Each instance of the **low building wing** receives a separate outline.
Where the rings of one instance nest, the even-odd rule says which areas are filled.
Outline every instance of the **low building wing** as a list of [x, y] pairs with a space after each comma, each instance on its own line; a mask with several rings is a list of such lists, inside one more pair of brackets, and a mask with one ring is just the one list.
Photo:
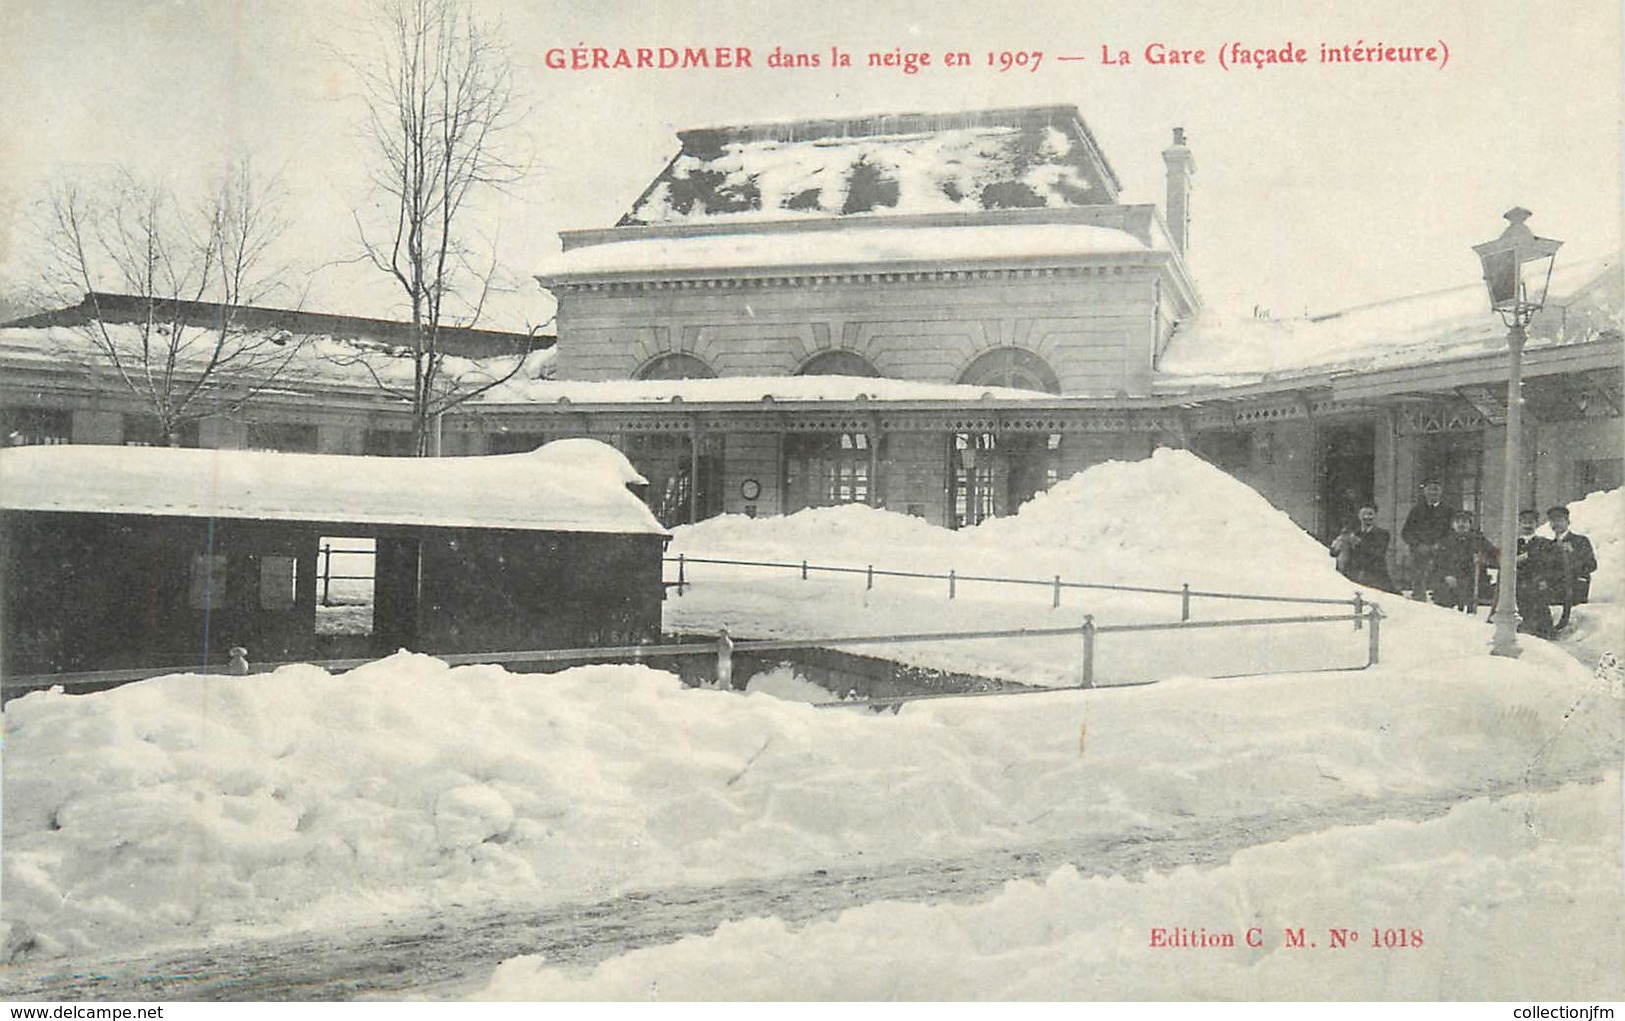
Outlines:
[[620, 453], [602, 443], [577, 440], [566, 449], [494, 456], [422, 459], [275, 453], [258, 451], [57, 445], [0, 449], [0, 504], [4, 509], [181, 517], [597, 533], [660, 534], [663, 530], [642, 501], [625, 487], [636, 474]]

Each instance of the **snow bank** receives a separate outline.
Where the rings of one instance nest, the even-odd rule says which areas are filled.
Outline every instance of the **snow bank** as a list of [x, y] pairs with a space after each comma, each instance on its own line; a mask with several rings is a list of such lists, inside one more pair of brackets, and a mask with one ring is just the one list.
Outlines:
[[[1289, 810], [1305, 819], [1371, 800], [1437, 797], [1598, 772], [1619, 762], [1620, 705], [1589, 672], [1552, 644], [1531, 639], [1521, 660], [1489, 658], [1483, 620], [1389, 599], [1381, 667], [1356, 674], [1296, 673], [1231, 682], [1183, 678], [1145, 687], [919, 703], [894, 716], [808, 706], [768, 695], [685, 689], [675, 676], [637, 666], [589, 666], [552, 675], [522, 675], [401, 654], [337, 677], [306, 665], [248, 677], [167, 676], [84, 697], [39, 691], [5, 705], [4, 943], [7, 960], [120, 951], [282, 927], [325, 927], [449, 903], [513, 905], [592, 901], [632, 890], [932, 859], [1081, 836], [1153, 841], [1194, 817], [1221, 827]], [[1319, 547], [1248, 490], [1186, 454], [1167, 452], [1135, 465], [1103, 465], [1065, 484], [1015, 518], [956, 533], [897, 515], [851, 507], [762, 521], [725, 519], [679, 530], [679, 548], [837, 557], [905, 566], [1221, 585], [1265, 584], [1342, 595], [1351, 590]], [[1069, 593], [1061, 610], [1050, 610], [1048, 591], [964, 584], [952, 603], [937, 583], [883, 579], [867, 594], [860, 575], [809, 580], [700, 574], [674, 614], [776, 629], [940, 630], [1010, 621], [1077, 622], [1085, 609], [1107, 619], [1178, 619], [1177, 598]], [[1160, 671], [1182, 654], [1198, 674], [1238, 649], [1269, 657], [1343, 641], [1363, 653], [1364, 636], [1343, 620], [1307, 637], [1177, 639], [1162, 647], [1107, 634], [1100, 639], [1102, 670], [1124, 672], [1134, 655], [1151, 655]], [[1070, 636], [1052, 645], [1021, 640], [929, 649], [950, 665], [1056, 684], [1076, 683], [1078, 643]], [[754, 688], [810, 695], [793, 677], [768, 673]], [[1197, 612], [1224, 615], [1226, 604], [1198, 600]], [[1347, 924], [1416, 924], [1365, 917]], [[1188, 530], [1154, 527], [1188, 517]]]
[[[1317, 1000], [1330, 990], [1348, 999], [1617, 1000], [1623, 996], [1619, 863], [1620, 787], [1617, 782], [1464, 804], [1441, 819], [1343, 828], [1244, 850], [1226, 865], [1135, 878], [1084, 878], [1068, 865], [1042, 883], [1014, 882], [984, 903], [969, 905], [873, 903], [794, 930], [775, 917], [724, 923], [715, 934], [628, 953], [578, 975], [550, 968], [537, 956], [502, 964], [481, 997], [493, 999], [669, 1000]], [[1152, 931], [1158, 928], [1231, 935], [1234, 947], [1152, 947]], [[1356, 940], [1333, 950], [1331, 928], [1355, 928]], [[1287, 930], [1302, 930], [1307, 947], [1288, 947]]]
[[1591, 541], [1599, 566], [1593, 577], [1589, 598], [1597, 602], [1625, 603], [1625, 488], [1591, 493], [1584, 499], [1569, 505], [1572, 529]]
[[[869, 590], [863, 567], [941, 574], [1082, 582], [1178, 590], [1186, 582], [1195, 590], [1350, 600], [1357, 587], [1337, 573], [1324, 547], [1249, 487], [1184, 450], [1162, 449], [1144, 461], [1102, 463], [1059, 483], [1009, 516], [955, 532], [909, 516], [852, 505], [771, 518], [721, 517], [675, 529], [669, 555], [852, 567], [860, 574], [814, 574], [804, 582], [797, 571], [690, 564], [684, 570], [693, 587], [665, 604], [668, 629], [701, 631], [726, 626], [736, 636], [830, 637], [840, 635], [1079, 626], [1087, 613], [1100, 625], [1180, 620], [1180, 596], [1069, 589], [1054, 610], [1050, 585], [1000, 585], [957, 580], [952, 601], [945, 582], [879, 577]], [[1340, 624], [1277, 629], [1144, 634], [1133, 639], [1102, 635], [1099, 645], [1101, 680], [1127, 681], [1187, 673], [1214, 675], [1363, 664], [1363, 636]], [[1081, 644], [1075, 635], [1012, 641], [897, 645], [860, 650], [925, 666], [1048, 685], [1076, 685], [1080, 679]], [[1339, 613], [1339, 606], [1196, 598], [1191, 606], [1194, 619]]]
[[283, 927], [346, 926], [377, 915], [450, 903], [532, 904], [598, 900], [623, 891], [945, 856], [1084, 834], [1151, 840], [1192, 816], [1219, 823], [1301, 808], [1306, 818], [1329, 805], [1563, 775], [1617, 758], [1618, 707], [1575, 662], [1544, 643], [1516, 661], [1433, 653], [1426, 664], [1351, 675], [1296, 675], [1236, 683], [1191, 680], [1132, 689], [913, 704], [896, 716], [811, 707], [770, 697], [683, 688], [675, 677], [637, 666], [582, 667], [554, 675], [517, 675], [401, 654], [336, 677], [305, 665], [245, 678], [170, 676], [81, 697], [38, 691], [5, 705], [4, 932], [7, 959], [139, 949]]
[[[1559, 641], [1585, 662], [1604, 663], [1612, 659], [1614, 677], [1619, 677], [1619, 661], [1625, 654], [1625, 542], [1621, 540], [1625, 525], [1625, 490], [1594, 492], [1584, 499], [1569, 505], [1573, 530], [1591, 540], [1599, 565], [1593, 576], [1588, 603], [1573, 608], [1571, 624], [1559, 637]], [[1547, 525], [1541, 533], [1551, 535]]]
[[812, 561], [818, 563], [896, 567], [1042, 579], [1059, 572], [1065, 580], [1177, 588], [1186, 581], [1197, 589], [1346, 597], [1353, 591], [1320, 544], [1254, 490], [1187, 451], [1162, 447], [1144, 461], [1106, 461], [1064, 480], [1022, 506], [1014, 516], [990, 519], [973, 528], [952, 531], [910, 516], [854, 505], [808, 510], [775, 519], [725, 515], [673, 530], [672, 553]]

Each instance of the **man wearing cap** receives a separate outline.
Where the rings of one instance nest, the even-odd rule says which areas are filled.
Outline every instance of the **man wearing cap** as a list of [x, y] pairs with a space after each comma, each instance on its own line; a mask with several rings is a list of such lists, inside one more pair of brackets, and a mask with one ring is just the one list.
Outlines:
[[1562, 601], [1563, 609], [1554, 630], [1560, 630], [1569, 624], [1572, 606], [1587, 602], [1591, 576], [1598, 566], [1593, 548], [1588, 538], [1570, 530], [1570, 515], [1567, 507], [1559, 505], [1547, 510], [1548, 521], [1553, 533], [1553, 583], [1556, 597]]
[[1520, 533], [1517, 539], [1516, 558], [1517, 562], [1516, 603], [1520, 621], [1518, 630], [1544, 638], [1553, 637], [1554, 629], [1550, 606], [1553, 588], [1552, 576], [1556, 567], [1555, 547], [1552, 541], [1536, 534], [1540, 521], [1539, 512], [1532, 508], [1520, 512], [1518, 518]]
[[1450, 533], [1453, 511], [1442, 504], [1443, 486], [1436, 480], [1429, 479], [1423, 484], [1423, 501], [1412, 506], [1401, 529], [1401, 538], [1410, 549], [1412, 565], [1411, 577], [1413, 600], [1426, 601], [1429, 588], [1439, 588], [1436, 563], [1439, 546]]

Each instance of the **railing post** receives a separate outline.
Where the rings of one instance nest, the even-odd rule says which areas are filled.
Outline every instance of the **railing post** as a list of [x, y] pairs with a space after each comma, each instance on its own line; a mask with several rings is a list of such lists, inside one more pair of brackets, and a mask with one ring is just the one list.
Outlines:
[[1182, 584], [1181, 607], [1181, 620], [1186, 621], [1190, 620], [1190, 607], [1191, 603], [1190, 584], [1187, 582]]
[[1053, 583], [1053, 591], [1052, 608], [1059, 608], [1061, 600], [1061, 579], [1060, 575], [1055, 575]]
[[872, 590], [874, 586], [874, 568], [872, 564], [867, 566], [866, 575], [866, 589]]
[[717, 645], [717, 683], [719, 690], [732, 690], [732, 656], [734, 644], [726, 628], [719, 630]]
[[1357, 590], [1353, 596], [1354, 618], [1354, 628], [1356, 631], [1361, 630], [1363, 624], [1364, 606], [1363, 595]]
[[801, 580], [808, 580], [808, 562], [804, 559], [801, 563]]
[[680, 553], [678, 556], [678, 567], [677, 592], [679, 596], [683, 595], [686, 579], [686, 568], [685, 555]]
[[949, 588], [949, 600], [954, 599], [956, 594], [956, 571], [951, 568], [948, 574]]
[[332, 552], [330, 544], [322, 544], [321, 553], [323, 562], [322, 573], [322, 588], [321, 605], [330, 606], [330, 591], [331, 557]]
[[1379, 660], [1380, 646], [1380, 622], [1382, 614], [1377, 604], [1369, 604], [1368, 615], [1369, 619], [1368, 660], [1367, 667], [1378, 665]]
[[1092, 615], [1086, 615], [1081, 628], [1082, 638], [1082, 674], [1080, 688], [1093, 688], [1095, 676], [1095, 654], [1096, 628]]

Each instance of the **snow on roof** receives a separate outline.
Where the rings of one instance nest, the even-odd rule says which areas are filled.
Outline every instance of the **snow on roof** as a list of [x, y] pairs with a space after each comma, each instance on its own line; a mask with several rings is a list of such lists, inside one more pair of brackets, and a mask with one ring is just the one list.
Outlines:
[[22, 510], [365, 524], [389, 524], [602, 533], [664, 534], [650, 510], [624, 486], [637, 475], [618, 452], [595, 441], [577, 441], [559, 449], [517, 454], [453, 458], [392, 458], [248, 451], [67, 445], [0, 449], [0, 508]]
[[623, 219], [622, 225], [901, 213], [975, 212], [992, 209], [1094, 205], [1116, 202], [1116, 179], [1074, 107], [1038, 107], [954, 114], [914, 114], [681, 131], [683, 148]]
[[[1163, 382], [1180, 386], [1257, 380], [1263, 374], [1291, 374], [1348, 369], [1381, 369], [1428, 362], [1504, 347], [1507, 327], [1489, 309], [1483, 285], [1476, 283], [1446, 290], [1397, 298], [1320, 316], [1288, 319], [1260, 319], [1206, 310], [1179, 327], [1158, 363]], [[1618, 332], [1625, 320], [1622, 316], [1619, 282], [1621, 259], [1614, 257], [1556, 264], [1547, 306], [1530, 324], [1529, 347], [1593, 341], [1609, 329]]]
[[528, 455], [539, 464], [547, 464], [566, 470], [584, 469], [601, 472], [619, 479], [623, 485], [648, 485], [648, 480], [638, 472], [624, 453], [607, 443], [587, 438], [567, 438], [546, 443]]
[[899, 267], [947, 260], [980, 262], [1004, 260], [1034, 261], [1119, 253], [1143, 253], [1153, 249], [1125, 230], [1088, 224], [985, 225], [855, 228], [821, 231], [794, 231], [646, 238], [584, 246], [555, 255], [537, 274], [544, 282], [568, 275], [660, 271], [737, 270], [744, 267], [782, 270], [850, 265]]
[[717, 378], [583, 381], [577, 380], [514, 380], [484, 395], [488, 403], [555, 403], [561, 401], [584, 404], [685, 402], [698, 404], [760, 402], [769, 397], [776, 402], [856, 401], [861, 400], [1028, 400], [1054, 398], [1050, 393], [995, 386], [931, 383], [875, 377], [811, 375], [803, 376], [738, 376]]
[[[218, 382], [238, 379], [260, 383], [272, 377], [279, 389], [298, 390], [304, 385], [347, 386], [378, 392], [383, 384], [410, 393], [414, 372], [412, 359], [398, 345], [330, 334], [294, 334], [285, 329], [232, 330], [230, 345], [254, 352], [252, 364], [219, 369]], [[0, 327], [0, 363], [77, 366], [87, 371], [114, 370], [102, 343], [89, 336], [90, 326], [57, 326]], [[440, 372], [449, 385], [474, 388], [508, 373], [516, 356], [496, 356], [479, 359], [445, 354]], [[210, 329], [195, 326], [175, 344], [178, 365], [184, 368], [202, 368], [210, 357], [214, 335]], [[141, 327], [134, 323], [105, 323], [105, 336], [133, 369], [140, 367]], [[556, 346], [528, 354], [517, 376], [530, 377], [545, 372], [557, 356]], [[287, 367], [275, 370], [286, 356]]]

